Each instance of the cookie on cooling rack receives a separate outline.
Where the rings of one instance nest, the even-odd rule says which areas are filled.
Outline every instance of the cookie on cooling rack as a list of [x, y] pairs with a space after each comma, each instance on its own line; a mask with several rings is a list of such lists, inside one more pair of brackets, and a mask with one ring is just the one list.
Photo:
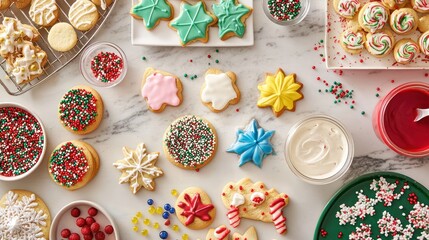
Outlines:
[[15, 56], [19, 54], [19, 52], [22, 48], [26, 41], [34, 42], [38, 40], [39, 36], [40, 36], [37, 30], [33, 27], [29, 25], [23, 24], [18, 20], [14, 18], [5, 17], [2, 22], [0, 26], [0, 54], [3, 58], [7, 58]]
[[55, 0], [34, 0], [31, 2], [31, 6], [29, 11], [29, 15], [33, 22], [34, 22], [38, 25], [45, 27], [49, 27], [53, 25], [58, 20], [59, 16], [59, 9], [57, 5]]
[[9, 72], [12, 76], [13, 75], [17, 84], [22, 84], [27, 83], [42, 75], [43, 73], [43, 68], [47, 62], [47, 53], [37, 46], [34, 46], [32, 42], [27, 41], [23, 43], [21, 50], [18, 55], [8, 58], [7, 61]]
[[14, 2], [16, 7], [19, 9], [21, 9], [26, 8], [29, 4], [30, 6], [31, 0], [12, 0], [12, 2]]
[[96, 5], [101, 7], [103, 9], [101, 10], [106, 10], [108, 6], [110, 6], [113, 2], [115, 0], [92, 0], [92, 2]]
[[85, 31], [89, 30], [94, 27], [97, 22], [99, 18], [99, 14], [95, 4], [88, 0], [76, 0], [72, 5], [69, 10], [68, 17], [70, 22], [76, 29], [81, 31]]
[[70, 50], [77, 44], [78, 40], [76, 32], [72, 25], [69, 24], [64, 22], [63, 22], [55, 24], [49, 31], [48, 38], [49, 45], [55, 50], [61, 52], [66, 52]]
[[9, 0], [0, 0], [0, 10], [4, 10], [8, 8], [9, 8], [10, 4], [11, 6], [11, 1]]

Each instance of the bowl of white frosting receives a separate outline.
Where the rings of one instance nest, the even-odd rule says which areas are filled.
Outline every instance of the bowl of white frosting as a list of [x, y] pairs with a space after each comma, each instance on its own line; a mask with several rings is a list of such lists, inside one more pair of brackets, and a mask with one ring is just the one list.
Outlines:
[[323, 115], [313, 115], [302, 120], [296, 123], [290, 130], [286, 140], [284, 152], [286, 161], [293, 173], [301, 179], [309, 183], [321, 185], [331, 183], [340, 178], [347, 172], [353, 160], [354, 154], [354, 143], [351, 135], [339, 121], [329, 116]]

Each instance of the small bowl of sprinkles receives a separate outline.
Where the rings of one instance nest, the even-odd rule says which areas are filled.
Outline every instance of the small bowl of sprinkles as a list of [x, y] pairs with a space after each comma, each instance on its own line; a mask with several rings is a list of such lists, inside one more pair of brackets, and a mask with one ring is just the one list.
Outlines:
[[82, 74], [87, 81], [92, 84], [99, 87], [112, 87], [120, 83], [125, 77], [127, 70], [127, 62], [125, 54], [120, 47], [112, 43], [106, 42], [97, 42], [92, 44], [86, 48], [81, 57], [80, 68]]
[[46, 149], [46, 136], [44, 128], [40, 119], [26, 108], [20, 105], [12, 103], [0, 103], [0, 180], [5, 181], [13, 181], [22, 179], [32, 173], [41, 163]]
[[263, 0], [262, 2], [264, 11], [266, 16], [273, 22], [279, 25], [287, 26], [294, 25], [298, 24], [305, 18], [309, 11], [310, 7], [310, 0]]

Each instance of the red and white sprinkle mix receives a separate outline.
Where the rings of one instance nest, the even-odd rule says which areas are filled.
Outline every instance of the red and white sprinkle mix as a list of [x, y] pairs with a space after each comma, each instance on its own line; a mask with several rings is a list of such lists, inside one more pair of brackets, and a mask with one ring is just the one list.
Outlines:
[[336, 218], [340, 219], [339, 220], [339, 224], [342, 225], [349, 223], [352, 225], [355, 225], [358, 218], [360, 219], [364, 219], [367, 215], [372, 216], [375, 214], [374, 206], [377, 204], [377, 200], [373, 199], [370, 198], [358, 191], [357, 195], [358, 201], [351, 207], [349, 207], [344, 204], [340, 205], [340, 211], [336, 213]]
[[[399, 199], [404, 193], [404, 191], [401, 191], [401, 193], [396, 193], [394, 192], [397, 187], [397, 183], [391, 183], [393, 184], [388, 183], [385, 178], [381, 177], [380, 178], [377, 182], [377, 180], [373, 180], [372, 184], [370, 185], [370, 189], [376, 191], [376, 197], [378, 201], [383, 202], [385, 206], [391, 206], [393, 201]], [[403, 188], [404, 190], [409, 188], [410, 187], [406, 184]]]
[[122, 58], [116, 54], [112, 52], [99, 52], [91, 61], [91, 70], [95, 78], [100, 81], [104, 83], [108, 83], [113, 82], [117, 80], [121, 74], [124, 66]]
[[355, 232], [353, 232], [349, 235], [349, 239], [352, 240], [373, 240], [373, 238], [371, 236], [372, 231], [371, 226], [370, 224], [360, 224], [360, 227], [357, 227]]
[[390, 233], [391, 236], [395, 236], [399, 233], [403, 231], [402, 222], [398, 219], [393, 217], [389, 212], [385, 211], [384, 211], [381, 218], [377, 221], [378, 226], [380, 230], [380, 233], [387, 237], [388, 237]]

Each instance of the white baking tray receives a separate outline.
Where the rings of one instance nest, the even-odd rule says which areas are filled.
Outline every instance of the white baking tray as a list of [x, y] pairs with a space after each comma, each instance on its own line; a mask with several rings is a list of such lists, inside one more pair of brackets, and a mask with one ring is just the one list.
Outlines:
[[[143, 20], [138, 20], [131, 17], [131, 41], [133, 45], [158, 46], [181, 46], [179, 37], [176, 31], [168, 27], [168, 21], [161, 21], [157, 27], [150, 31], [147, 30], [144, 24]], [[213, 26], [209, 28], [209, 41], [206, 43], [197, 42], [187, 45], [187, 47], [229, 47], [250, 46], [254, 45], [253, 16], [254, 12], [245, 20], [246, 27], [246, 31], [243, 38], [233, 37], [223, 41], [218, 37], [218, 28]], [[180, 14], [180, 5], [181, 1], [175, 0], [168, 1], [173, 5], [175, 18]], [[208, 10], [212, 12], [212, 5], [218, 1], [210, 0], [205, 0]], [[240, 3], [253, 8], [253, 0], [240, 0]], [[133, 7], [141, 0], [132, 0]], [[194, 3], [197, 1], [190, 1], [190, 3]]]
[[[335, 11], [333, 7], [333, 0], [326, 0], [326, 14], [325, 37], [325, 45], [326, 65], [328, 69], [429, 69], [429, 58], [423, 54], [420, 54], [415, 61], [407, 65], [397, 64], [392, 53], [384, 58], [377, 58], [368, 53], [365, 48], [360, 54], [355, 54], [353, 55], [344, 51], [337, 40], [346, 27], [346, 21], [339, 16]], [[396, 42], [397, 41], [403, 38], [411, 38], [417, 41], [418, 37], [422, 34], [417, 31], [414, 33], [409, 35], [401, 36], [394, 34]], [[362, 6], [369, 0], [362, 0]], [[389, 28], [391, 26], [385, 26]]]

